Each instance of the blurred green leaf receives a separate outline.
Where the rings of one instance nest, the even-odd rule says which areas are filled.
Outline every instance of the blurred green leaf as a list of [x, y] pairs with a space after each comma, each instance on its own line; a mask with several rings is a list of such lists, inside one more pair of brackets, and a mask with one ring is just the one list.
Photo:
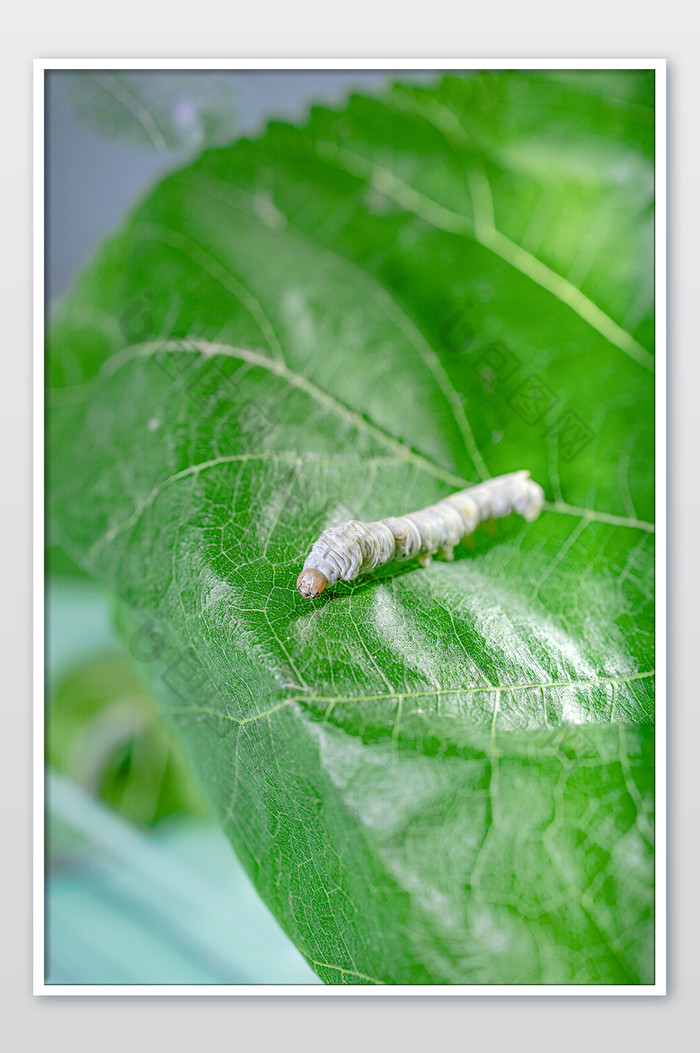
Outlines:
[[75, 581], [89, 581], [89, 577], [74, 560], [73, 561], [58, 544], [54, 544], [45, 552], [45, 567], [46, 577], [52, 577], [56, 580]]
[[[262, 139], [215, 151], [163, 181], [100, 254], [55, 315], [50, 345], [53, 513], [70, 553], [119, 597], [132, 618], [131, 646], [183, 740], [226, 831], [264, 898], [321, 977], [329, 983], [650, 983], [653, 979], [653, 73], [507, 72], [445, 77], [432, 89], [396, 86], [382, 100], [354, 97], [343, 111], [316, 110], [303, 128], [273, 124]], [[548, 507], [537, 523], [507, 520], [448, 565], [390, 567], [309, 603], [293, 587], [304, 558], [320, 530], [351, 515], [371, 520], [416, 509], [484, 476], [527, 467], [547, 491]]]
[[179, 743], [163, 723], [152, 697], [143, 687], [126, 658], [105, 658], [84, 663], [79, 669], [61, 679], [50, 702], [46, 739], [48, 762], [95, 796], [112, 805], [117, 811], [143, 826], [153, 826], [161, 819], [175, 815], [206, 817], [208, 810], [192, 780]]

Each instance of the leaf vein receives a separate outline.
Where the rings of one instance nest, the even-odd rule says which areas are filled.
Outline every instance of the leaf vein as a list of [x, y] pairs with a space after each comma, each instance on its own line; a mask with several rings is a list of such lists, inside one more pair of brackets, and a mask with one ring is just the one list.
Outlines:
[[572, 310], [608, 341], [650, 372], [654, 369], [654, 356], [580, 290], [555, 271], [486, 221], [472, 223], [468, 217], [442, 205], [418, 191], [388, 170], [329, 142], [319, 142], [317, 150], [320, 158], [366, 180], [401, 207], [423, 219], [431, 225], [447, 232], [470, 238], [496, 255], [513, 268], [547, 291]]

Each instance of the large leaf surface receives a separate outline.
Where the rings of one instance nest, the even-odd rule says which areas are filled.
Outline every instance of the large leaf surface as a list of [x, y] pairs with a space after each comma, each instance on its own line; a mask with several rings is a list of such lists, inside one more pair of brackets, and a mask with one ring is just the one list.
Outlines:
[[[317, 109], [303, 128], [273, 124], [262, 139], [211, 152], [158, 186], [99, 256], [55, 315], [51, 342], [53, 539], [120, 597], [132, 622], [131, 652], [145, 664], [233, 843], [265, 899], [321, 977], [329, 983], [650, 983], [653, 978], [653, 526], [653, 158], [653, 75], [633, 72], [506, 73], [444, 78], [431, 89], [397, 86], [382, 100], [355, 97], [341, 113]], [[313, 540], [324, 527], [349, 517], [378, 518], [419, 508], [472, 481], [525, 467], [547, 490], [547, 509], [533, 525], [514, 517], [459, 549], [454, 564], [394, 565], [307, 602], [295, 591], [294, 581]]]

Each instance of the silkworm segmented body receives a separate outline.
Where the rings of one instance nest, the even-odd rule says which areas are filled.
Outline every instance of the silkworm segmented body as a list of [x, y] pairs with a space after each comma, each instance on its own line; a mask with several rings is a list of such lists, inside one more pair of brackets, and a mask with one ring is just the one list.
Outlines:
[[303, 597], [311, 598], [319, 595], [326, 586], [341, 580], [348, 581], [394, 560], [401, 562], [416, 557], [425, 567], [436, 553], [451, 561], [455, 546], [474, 532], [478, 525], [485, 520], [503, 517], [515, 511], [529, 521], [537, 518], [543, 506], [544, 493], [541, 487], [531, 479], [529, 471], [523, 470], [490, 479], [477, 485], [455, 493], [434, 505], [410, 514], [367, 523], [351, 520], [324, 531], [314, 545], [297, 580], [297, 586]]

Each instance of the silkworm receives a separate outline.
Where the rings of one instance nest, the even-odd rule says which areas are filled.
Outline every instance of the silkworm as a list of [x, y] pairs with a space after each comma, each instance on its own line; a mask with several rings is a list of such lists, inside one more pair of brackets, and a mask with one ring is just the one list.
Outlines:
[[318, 596], [326, 587], [340, 580], [348, 581], [390, 562], [416, 558], [426, 567], [436, 553], [452, 561], [454, 547], [472, 533], [485, 520], [503, 517], [515, 511], [529, 521], [537, 518], [543, 506], [544, 493], [541, 487], [531, 479], [529, 470], [521, 470], [494, 478], [455, 493], [435, 504], [413, 513], [369, 523], [350, 520], [324, 531], [314, 544], [297, 580], [297, 586], [303, 597], [310, 598]]

